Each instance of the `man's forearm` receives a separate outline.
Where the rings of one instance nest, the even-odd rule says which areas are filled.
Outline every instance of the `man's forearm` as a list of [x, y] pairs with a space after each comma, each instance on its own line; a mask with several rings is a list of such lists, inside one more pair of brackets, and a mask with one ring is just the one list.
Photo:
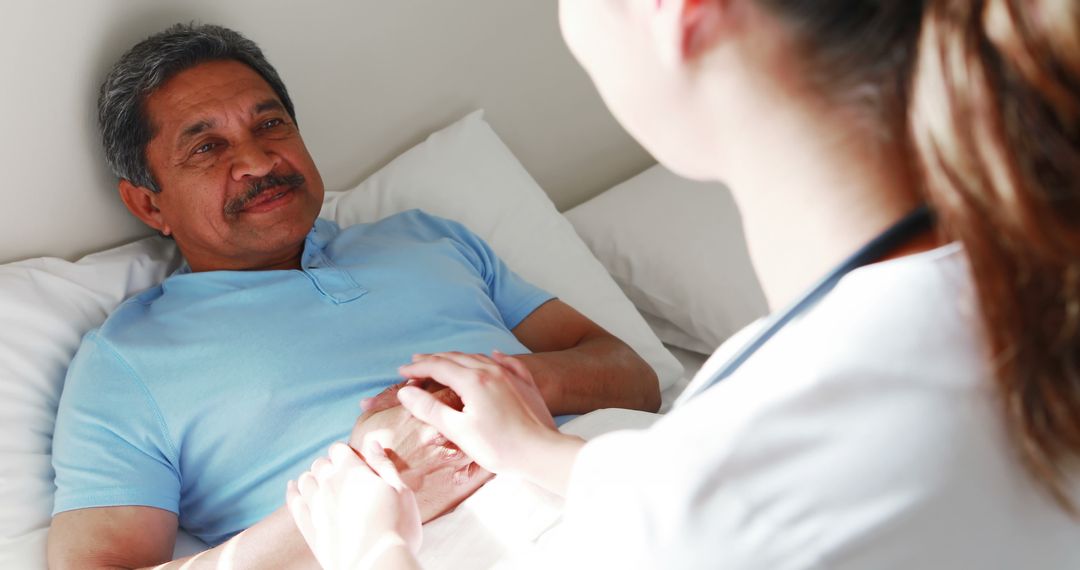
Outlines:
[[247, 568], [278, 568], [319, 570], [319, 566], [284, 505], [261, 521], [221, 545], [198, 554], [155, 567], [165, 569], [209, 569], [232, 568], [237, 570]]
[[660, 396], [657, 378], [651, 367], [624, 343], [616, 338], [604, 335], [582, 340], [577, 346], [565, 350], [521, 355], [517, 357], [529, 368], [552, 414], [556, 415], [586, 413], [597, 409], [613, 407], [655, 411], [660, 407]]

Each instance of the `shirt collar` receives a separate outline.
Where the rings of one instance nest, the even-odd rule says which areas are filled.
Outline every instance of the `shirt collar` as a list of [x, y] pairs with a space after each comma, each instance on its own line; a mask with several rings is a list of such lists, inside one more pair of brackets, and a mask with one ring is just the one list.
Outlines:
[[[325, 264], [325, 257], [321, 251], [340, 233], [340, 229], [336, 223], [322, 218], [318, 218], [306, 236], [301, 261], [301, 268], [306, 269], [314, 267], [319, 267]], [[191, 269], [186, 259], [183, 259], [181, 264], [172, 275], [177, 276], [191, 273]]]
[[323, 252], [324, 248], [340, 233], [340, 228], [333, 222], [319, 217], [305, 239], [304, 251], [301, 260], [301, 268], [306, 269], [324, 266], [327, 260]]

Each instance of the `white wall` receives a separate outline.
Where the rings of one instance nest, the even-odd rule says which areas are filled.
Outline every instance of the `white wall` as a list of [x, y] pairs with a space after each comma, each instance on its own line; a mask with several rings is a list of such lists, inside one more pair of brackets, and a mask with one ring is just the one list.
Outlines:
[[0, 162], [4, 182], [0, 189], [0, 262], [42, 255], [73, 257], [146, 234], [146, 230], [126, 213], [115, 194], [115, 182], [103, 163], [94, 116], [97, 89], [110, 64], [133, 43], [177, 21], [195, 20], [234, 27], [260, 44], [285, 81], [296, 104], [301, 130], [330, 190], [348, 188], [435, 129], [478, 107], [487, 108], [487, 119], [562, 210], [569, 207], [647, 167], [653, 161], [616, 124], [560, 40], [555, 0], [338, 0], [305, 2], [278, 0], [181, 1], [106, 0], [4, 0], [0, 8], [0, 106], [5, 121], [0, 140]]

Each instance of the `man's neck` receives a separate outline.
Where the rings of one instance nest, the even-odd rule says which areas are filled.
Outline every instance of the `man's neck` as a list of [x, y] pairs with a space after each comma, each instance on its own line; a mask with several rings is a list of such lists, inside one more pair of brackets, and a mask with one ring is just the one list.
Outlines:
[[216, 259], [204, 257], [196, 255], [190, 256], [180, 248], [187, 261], [192, 273], [211, 271], [261, 271], [284, 270], [298, 270], [302, 269], [303, 242], [296, 249], [283, 255], [275, 256], [268, 256], [258, 259], [247, 258], [243, 259], [236, 258]]

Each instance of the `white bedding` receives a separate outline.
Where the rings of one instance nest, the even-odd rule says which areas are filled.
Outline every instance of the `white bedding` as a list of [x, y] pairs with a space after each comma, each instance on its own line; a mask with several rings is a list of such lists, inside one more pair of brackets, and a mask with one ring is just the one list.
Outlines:
[[662, 391], [662, 403], [660, 413], [667, 413], [678, 397], [710, 356], [671, 345], [664, 345], [684, 367], [684, 375], [667, 388]]
[[[562, 499], [526, 482], [508, 477], [496, 477], [449, 514], [425, 526], [420, 558], [424, 569], [490, 568], [501, 560], [532, 547], [545, 534], [560, 523], [562, 508]], [[660, 417], [656, 414], [622, 409], [605, 409], [586, 414], [563, 425], [561, 431], [588, 439], [607, 432], [623, 429], [645, 429]]]

